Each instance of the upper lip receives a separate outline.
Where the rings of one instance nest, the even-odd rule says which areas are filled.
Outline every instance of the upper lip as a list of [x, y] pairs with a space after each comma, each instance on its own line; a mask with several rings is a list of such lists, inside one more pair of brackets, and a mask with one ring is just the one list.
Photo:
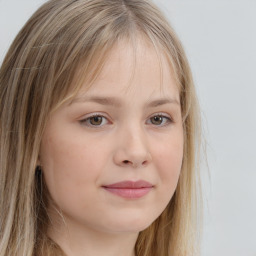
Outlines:
[[102, 186], [108, 188], [117, 188], [126, 189], [124, 188], [131, 189], [148, 188], [154, 187], [153, 186], [152, 184], [148, 182], [143, 180], [138, 180], [140, 181], [123, 181], [112, 184]]

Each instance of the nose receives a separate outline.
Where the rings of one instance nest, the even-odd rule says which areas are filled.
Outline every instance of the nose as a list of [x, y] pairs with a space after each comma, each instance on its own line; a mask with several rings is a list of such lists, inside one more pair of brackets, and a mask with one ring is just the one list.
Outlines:
[[117, 165], [125, 167], [139, 168], [147, 166], [152, 160], [152, 158], [146, 136], [142, 129], [136, 129], [125, 129], [125, 131], [120, 134], [121, 135], [116, 138], [117, 144], [117, 148], [114, 155], [114, 161]]

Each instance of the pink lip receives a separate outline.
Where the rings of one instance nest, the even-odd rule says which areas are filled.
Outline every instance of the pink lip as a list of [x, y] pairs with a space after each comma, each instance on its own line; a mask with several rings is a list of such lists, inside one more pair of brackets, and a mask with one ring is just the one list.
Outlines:
[[103, 186], [104, 189], [116, 195], [120, 196], [124, 198], [133, 199], [140, 198], [147, 194], [153, 187], [154, 186], [150, 183], [142, 180], [140, 180], [135, 182], [131, 181], [125, 181]]

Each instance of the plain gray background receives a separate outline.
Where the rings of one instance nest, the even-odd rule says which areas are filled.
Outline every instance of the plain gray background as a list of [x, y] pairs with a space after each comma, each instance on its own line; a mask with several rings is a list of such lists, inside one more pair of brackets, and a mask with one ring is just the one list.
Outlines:
[[[256, 0], [156, 0], [157, 5], [164, 11], [182, 41], [190, 61], [203, 113], [204, 127], [207, 144], [209, 171], [203, 166], [203, 175], [205, 206], [205, 222], [202, 249], [202, 256], [256, 256], [256, 154], [255, 150], [256, 140], [256, 40]], [[0, 62], [1, 62], [10, 44], [19, 30], [30, 16], [44, 1], [40, 0], [0, 0]]]

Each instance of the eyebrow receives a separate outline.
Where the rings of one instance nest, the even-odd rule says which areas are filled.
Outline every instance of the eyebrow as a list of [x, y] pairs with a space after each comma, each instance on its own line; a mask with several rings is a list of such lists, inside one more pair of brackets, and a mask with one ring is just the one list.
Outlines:
[[148, 107], [155, 107], [167, 104], [175, 104], [180, 105], [179, 101], [175, 99], [171, 98], [165, 98], [161, 99], [157, 99], [152, 101], [145, 105]]
[[[119, 107], [122, 105], [121, 100], [117, 99], [119, 98], [109, 97], [103, 97], [94, 96], [90, 97], [78, 97], [73, 100], [72, 101], [70, 104], [82, 102], [92, 102], [97, 103], [101, 105], [111, 106], [115, 107]], [[171, 98], [160, 98], [162, 99], [157, 99], [149, 102], [145, 104], [145, 107], [156, 107], [167, 104], [175, 104], [180, 105], [180, 103], [178, 100]]]
[[78, 97], [73, 100], [72, 100], [71, 104], [75, 103], [86, 102], [94, 102], [102, 105], [117, 106], [121, 106], [121, 101], [116, 98], [112, 97], [103, 97], [93, 96], [91, 97]]

